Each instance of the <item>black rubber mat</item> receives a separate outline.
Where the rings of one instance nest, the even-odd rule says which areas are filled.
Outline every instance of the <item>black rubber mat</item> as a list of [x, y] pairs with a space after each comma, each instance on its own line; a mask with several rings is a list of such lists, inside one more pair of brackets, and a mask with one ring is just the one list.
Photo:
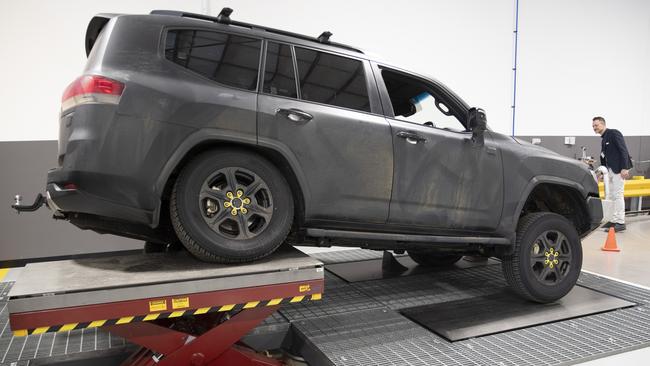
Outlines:
[[506, 290], [490, 295], [400, 310], [402, 314], [417, 323], [451, 341], [455, 341], [478, 337], [548, 323], [634, 306], [636, 304], [625, 300], [581, 287], [576, 286], [570, 293], [559, 301], [551, 304], [538, 304], [527, 301]]
[[496, 264], [500, 264], [500, 262], [491, 259], [486, 262], [474, 262], [464, 259], [460, 260], [452, 266], [442, 267], [423, 266], [419, 265], [407, 256], [400, 256], [395, 258], [398, 263], [396, 267], [403, 266], [402, 271], [398, 268], [393, 269], [384, 267], [382, 259], [377, 259], [331, 264], [326, 264], [326, 269], [348, 282], [356, 282], [385, 279], [397, 277], [422, 274], [431, 272], [448, 270], [455, 268], [459, 269]]

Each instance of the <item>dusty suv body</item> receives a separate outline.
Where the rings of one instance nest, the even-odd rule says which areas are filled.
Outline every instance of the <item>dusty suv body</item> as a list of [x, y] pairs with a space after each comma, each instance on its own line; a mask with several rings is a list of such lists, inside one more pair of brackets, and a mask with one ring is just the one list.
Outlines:
[[551, 301], [564, 295], [574, 284], [581, 265], [580, 238], [598, 226], [602, 215], [597, 186], [586, 167], [575, 161], [484, 128], [483, 116], [438, 81], [374, 60], [352, 47], [330, 43], [326, 34], [318, 39], [232, 21], [223, 13], [219, 19], [186, 13], [161, 11], [146, 15], [99, 15], [91, 20], [86, 37], [87, 65], [82, 76], [66, 90], [60, 120], [58, 167], [49, 172], [47, 184], [48, 205], [61, 217], [82, 228], [161, 243], [181, 241], [192, 253], [205, 260], [232, 262], [254, 260], [270, 253], [286, 240], [309, 245], [347, 245], [375, 249], [407, 250], [421, 264], [449, 264], [466, 254], [502, 257], [506, 278], [521, 295], [537, 301]]

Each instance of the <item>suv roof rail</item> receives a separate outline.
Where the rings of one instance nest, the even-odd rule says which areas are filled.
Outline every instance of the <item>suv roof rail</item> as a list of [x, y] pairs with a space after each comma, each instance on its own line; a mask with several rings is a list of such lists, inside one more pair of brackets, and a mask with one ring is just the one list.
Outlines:
[[333, 46], [364, 54], [361, 50], [348, 45], [328, 41], [332, 34], [332, 33], [328, 31], [323, 32], [318, 38], [296, 33], [277, 29], [239, 21], [235, 21], [230, 18], [230, 15], [234, 10], [225, 6], [217, 17], [201, 14], [172, 10], [154, 10], [149, 14], [176, 16], [201, 20], [209, 21], [222, 24], [231, 25], [260, 30], [281, 35], [293, 37], [305, 40]]

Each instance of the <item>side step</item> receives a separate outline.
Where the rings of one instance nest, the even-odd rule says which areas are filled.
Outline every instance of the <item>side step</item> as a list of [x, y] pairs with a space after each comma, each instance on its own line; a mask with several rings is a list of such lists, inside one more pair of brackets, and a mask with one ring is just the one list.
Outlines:
[[316, 229], [306, 229], [307, 236], [322, 238], [333, 238], [381, 241], [413, 242], [455, 244], [478, 244], [501, 245], [509, 245], [510, 241], [507, 238], [497, 237], [461, 236], [447, 236], [425, 235], [400, 234], [388, 233], [364, 232], [340, 230]]

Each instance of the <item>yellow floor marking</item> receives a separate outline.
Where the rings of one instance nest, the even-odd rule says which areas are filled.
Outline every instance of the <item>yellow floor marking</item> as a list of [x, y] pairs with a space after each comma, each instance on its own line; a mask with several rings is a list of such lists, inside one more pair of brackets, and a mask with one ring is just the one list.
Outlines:
[[19, 337], [23, 337], [28, 335], [28, 334], [27, 330], [18, 330], [13, 332], [14, 336]]
[[312, 294], [311, 296], [311, 300], [321, 300], [322, 296], [319, 292], [318, 294]]
[[281, 298], [278, 298], [270, 300], [267, 306], [272, 306], [277, 305], [281, 303], [283, 299]]
[[172, 312], [169, 316], [169, 318], [178, 317], [182, 316], [185, 312], [184, 310], [182, 311], [178, 311]]
[[0, 281], [2, 281], [7, 274], [9, 272], [10, 268], [0, 268]]

